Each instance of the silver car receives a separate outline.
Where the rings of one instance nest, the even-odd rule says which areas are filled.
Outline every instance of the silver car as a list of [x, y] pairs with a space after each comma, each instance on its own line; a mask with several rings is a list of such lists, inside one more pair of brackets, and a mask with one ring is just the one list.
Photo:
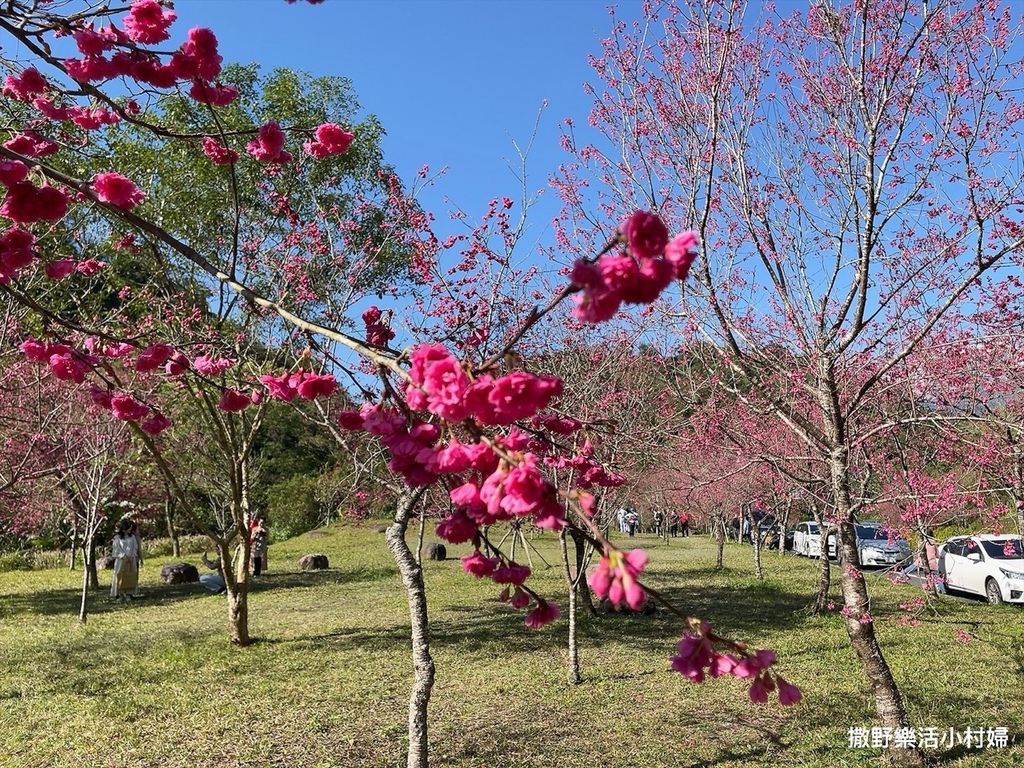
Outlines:
[[[863, 522], [854, 524], [857, 540], [858, 566], [874, 566], [883, 567], [894, 566], [910, 559], [911, 551], [906, 539], [899, 537], [891, 538], [887, 526], [879, 522]], [[837, 530], [828, 535], [828, 554], [831, 559], [838, 559], [838, 549]]]

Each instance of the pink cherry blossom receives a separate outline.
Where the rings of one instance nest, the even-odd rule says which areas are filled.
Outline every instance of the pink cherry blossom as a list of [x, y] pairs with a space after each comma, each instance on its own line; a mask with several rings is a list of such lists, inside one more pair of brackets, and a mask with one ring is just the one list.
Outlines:
[[304, 151], [314, 157], [320, 159], [337, 154], [344, 153], [354, 138], [352, 134], [348, 133], [335, 123], [326, 123], [315, 129], [315, 140], [305, 142], [303, 146]]
[[669, 237], [667, 227], [658, 215], [649, 211], [636, 211], [620, 225], [620, 231], [627, 241], [631, 255], [637, 259], [650, 259], [660, 256], [664, 253]]
[[626, 553], [615, 551], [603, 556], [596, 570], [589, 578], [589, 582], [596, 596], [600, 599], [607, 597], [615, 605], [621, 605], [624, 601], [634, 610], [640, 609], [646, 599], [646, 594], [636, 580], [643, 571], [648, 559], [644, 550], [632, 550]]
[[0, 184], [9, 187], [25, 180], [28, 175], [28, 168], [26, 164], [19, 160], [14, 160], [4, 159], [0, 161]]
[[513, 592], [509, 601], [512, 607], [518, 609], [523, 609], [528, 606], [531, 598], [530, 598], [529, 594], [518, 587], [515, 587]]
[[[339, 425], [343, 429], [350, 431], [360, 430], [364, 429], [364, 418], [362, 413], [358, 411], [343, 411], [338, 414], [337, 420]], [[270, 389], [272, 397], [277, 397], [269, 384], [267, 389]], [[289, 399], [284, 396], [277, 399]], [[264, 377], [260, 379], [267, 383]], [[294, 399], [294, 393], [290, 399]]]
[[41, 363], [48, 361], [50, 354], [45, 343], [37, 341], [34, 338], [30, 337], [19, 346], [20, 351], [25, 355], [26, 359], [32, 362]]
[[672, 239], [666, 248], [665, 253], [666, 260], [672, 264], [676, 271], [676, 279], [684, 282], [697, 255], [697, 247], [699, 240], [696, 232], [690, 231], [681, 234]]
[[[270, 395], [272, 398], [288, 402], [292, 402], [298, 393], [297, 389], [291, 384], [291, 375], [286, 372], [278, 376], [267, 374], [260, 377], [260, 381], [266, 385]], [[361, 429], [363, 425], [363, 421], [362, 416], [357, 413], [358, 419], [358, 426], [350, 429]]]
[[28, 67], [22, 71], [20, 75], [6, 75], [2, 89], [3, 95], [19, 101], [30, 102], [33, 98], [42, 94], [47, 90], [48, 84], [44, 76], [34, 67]]
[[451, 543], [456, 544], [471, 541], [478, 535], [477, 525], [460, 509], [456, 509], [437, 525], [435, 534]]
[[236, 360], [228, 358], [217, 358], [210, 355], [199, 355], [193, 362], [193, 367], [199, 374], [210, 376], [216, 376], [221, 374], [228, 370], [235, 365]]
[[174, 352], [173, 348], [166, 344], [162, 343], [156, 343], [144, 349], [139, 355], [136, 361], [135, 367], [138, 372], [149, 372], [164, 366]]
[[332, 375], [328, 374], [318, 375], [307, 373], [297, 387], [298, 395], [302, 398], [308, 400], [312, 400], [319, 396], [326, 397], [330, 397], [338, 388], [338, 384], [336, 378]]
[[174, 352], [172, 356], [167, 361], [165, 367], [165, 371], [167, 375], [172, 377], [180, 375], [189, 369], [191, 365], [188, 359], [180, 352]]
[[276, 121], [270, 121], [259, 128], [258, 137], [247, 144], [246, 149], [254, 158], [261, 162], [270, 163], [283, 163], [291, 160], [291, 155], [284, 149], [285, 135]]
[[794, 705], [800, 701], [802, 697], [802, 693], [798, 687], [788, 682], [780, 676], [777, 676], [776, 681], [778, 687], [779, 699], [781, 705], [788, 706]]
[[[234, 102], [238, 96], [237, 87], [217, 85], [196, 80], [193, 84], [188, 93], [195, 101], [217, 107], [225, 107]], [[206, 148], [204, 138], [204, 153]]]
[[156, 414], [140, 425], [141, 429], [148, 434], [154, 436], [161, 433], [171, 426], [171, 421], [165, 416], [161, 414]]
[[189, 31], [187, 40], [172, 57], [170, 66], [176, 77], [181, 80], [191, 80], [195, 78], [213, 81], [219, 76], [223, 59], [218, 50], [218, 42], [213, 32], [207, 28], [194, 28]]
[[59, 259], [51, 262], [45, 265], [44, 270], [45, 274], [50, 278], [57, 281], [64, 279], [75, 271], [76, 266], [74, 261], [69, 259]]
[[227, 412], [239, 412], [244, 410], [252, 404], [251, 399], [240, 391], [233, 389], [227, 389], [223, 393], [221, 398], [217, 406], [220, 410]]
[[232, 165], [237, 161], [239, 156], [238, 152], [222, 145], [214, 139], [210, 137], [204, 137], [202, 141], [202, 148], [205, 155], [212, 160], [215, 165]]
[[499, 566], [492, 575], [492, 579], [497, 583], [502, 584], [509, 584], [517, 586], [521, 586], [531, 574], [531, 569], [527, 566], [512, 562]]
[[147, 416], [150, 412], [150, 408], [144, 404], [139, 402], [129, 395], [121, 393], [112, 397], [111, 404], [111, 409], [115, 417], [120, 420], [127, 421], [137, 421]]
[[97, 274], [106, 266], [106, 262], [95, 260], [97, 259], [90, 258], [77, 264], [75, 268], [77, 272], [87, 277], [93, 276]]
[[121, 174], [114, 172], [107, 172], [94, 175], [92, 181], [92, 185], [100, 201], [126, 210], [130, 210], [143, 201], [146, 196], [131, 180]]
[[457, 359], [441, 345], [421, 345], [412, 352], [410, 373], [411, 383], [407, 388], [407, 395], [418, 387], [422, 392], [422, 400], [430, 411], [450, 420], [459, 421], [468, 415], [463, 399], [470, 382], [468, 377]]
[[41, 158], [54, 154], [59, 151], [59, 145], [55, 142], [41, 136], [34, 131], [29, 130], [15, 136], [4, 143], [4, 147], [19, 154], [36, 158]]
[[525, 622], [528, 627], [535, 629], [539, 629], [553, 622], [558, 619], [560, 615], [560, 611], [557, 605], [541, 600], [533, 610], [526, 617]]
[[494, 559], [486, 557], [478, 550], [475, 550], [473, 554], [465, 556], [461, 558], [462, 566], [464, 570], [478, 578], [482, 578], [493, 573], [499, 562]]
[[164, 8], [155, 0], [137, 0], [132, 6], [122, 25], [126, 36], [134, 42], [149, 44], [158, 43], [168, 39], [170, 35], [168, 29], [177, 17], [176, 12]]
[[756, 677], [749, 692], [749, 697], [752, 702], [757, 703], [767, 703], [769, 693], [775, 690], [775, 684], [773, 678], [768, 673], [764, 673]]
[[715, 655], [710, 642], [706, 636], [711, 628], [706, 623], [702, 623], [699, 637], [687, 630], [678, 644], [678, 653], [670, 658], [671, 668], [693, 681], [698, 683], [703, 682], [706, 669], [710, 666]]

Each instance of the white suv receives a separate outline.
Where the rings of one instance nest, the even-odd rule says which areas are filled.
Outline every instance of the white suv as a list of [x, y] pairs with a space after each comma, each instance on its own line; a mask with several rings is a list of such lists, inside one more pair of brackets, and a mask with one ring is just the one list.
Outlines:
[[952, 537], [943, 544], [938, 553], [938, 567], [940, 575], [944, 577], [947, 588], [984, 596], [990, 603], [997, 604], [1005, 602], [1024, 603], [1024, 543], [1019, 536], [982, 534]]

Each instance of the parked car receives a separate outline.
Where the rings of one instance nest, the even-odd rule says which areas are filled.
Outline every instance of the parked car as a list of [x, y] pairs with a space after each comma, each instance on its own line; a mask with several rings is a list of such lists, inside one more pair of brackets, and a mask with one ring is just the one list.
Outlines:
[[792, 532], [793, 540], [793, 544], [792, 548], [795, 554], [809, 557], [820, 558], [820, 528], [817, 522], [811, 521], [798, 523]]
[[938, 550], [938, 567], [940, 575], [945, 579], [947, 589], [952, 589], [983, 596], [992, 604], [1009, 603], [1024, 603], [1024, 541], [1018, 536], [983, 534], [949, 538]]
[[[908, 542], [902, 538], [891, 539], [887, 527], [881, 522], [861, 522], [855, 524], [858, 559], [857, 566], [894, 566], [911, 558], [911, 552]], [[828, 555], [830, 559], [839, 560], [838, 531], [834, 530], [828, 534]]]

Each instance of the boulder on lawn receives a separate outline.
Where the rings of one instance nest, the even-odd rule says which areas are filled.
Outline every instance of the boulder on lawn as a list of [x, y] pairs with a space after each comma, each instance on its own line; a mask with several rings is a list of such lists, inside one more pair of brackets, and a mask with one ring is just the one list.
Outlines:
[[383, 534], [387, 532], [389, 526], [385, 524], [380, 524], [372, 526], [371, 530], [376, 533]]
[[104, 570], [113, 570], [115, 563], [115, 557], [107, 555], [101, 558], [97, 562], [99, 569]]
[[168, 584], [199, 583], [199, 576], [198, 569], [192, 564], [182, 562], [165, 564], [160, 570], [160, 576], [163, 581]]
[[426, 545], [425, 550], [426, 555], [429, 560], [442, 561], [446, 560], [446, 548], [442, 543], [432, 542]]
[[304, 570], [325, 570], [329, 568], [329, 563], [328, 558], [325, 554], [317, 553], [305, 555], [299, 559], [299, 565]]

